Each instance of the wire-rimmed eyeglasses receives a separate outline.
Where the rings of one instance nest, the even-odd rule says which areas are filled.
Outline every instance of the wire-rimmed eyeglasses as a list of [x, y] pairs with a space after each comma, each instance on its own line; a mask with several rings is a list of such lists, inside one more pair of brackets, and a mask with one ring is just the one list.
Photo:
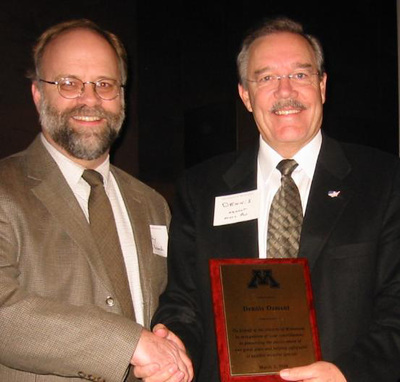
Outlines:
[[85, 84], [91, 84], [95, 92], [101, 99], [109, 101], [114, 99], [119, 96], [121, 90], [125, 87], [116, 80], [110, 79], [100, 79], [96, 81], [88, 81], [84, 82], [78, 78], [70, 77], [61, 78], [56, 81], [49, 81], [42, 79], [38, 81], [57, 86], [58, 91], [61, 96], [67, 99], [74, 99], [82, 96], [85, 90]]
[[286, 75], [276, 75], [264, 74], [260, 75], [257, 79], [253, 80], [247, 79], [248, 82], [256, 83], [257, 87], [265, 87], [273, 89], [277, 87], [279, 83], [279, 81], [285, 78], [288, 78], [293, 86], [305, 86], [313, 84], [313, 76], [320, 76], [320, 73], [318, 72], [300, 71], [302, 72], [297, 72]]

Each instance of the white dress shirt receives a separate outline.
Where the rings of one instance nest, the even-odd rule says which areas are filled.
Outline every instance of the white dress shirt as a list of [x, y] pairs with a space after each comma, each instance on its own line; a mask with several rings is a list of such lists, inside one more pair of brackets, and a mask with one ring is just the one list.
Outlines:
[[[128, 213], [117, 183], [110, 170], [109, 156], [107, 159], [96, 169], [103, 177], [105, 190], [110, 200], [116, 224], [121, 247], [124, 258], [137, 323], [144, 324], [143, 313], [143, 298], [140, 281], [139, 267], [135, 242], [132, 228]], [[86, 217], [89, 223], [88, 202], [91, 190], [90, 185], [81, 177], [85, 168], [72, 161], [50, 144], [42, 133], [41, 138], [44, 145], [57, 164], [74, 194]]]
[[[257, 186], [260, 198], [260, 210], [258, 222], [259, 258], [266, 258], [267, 254], [267, 234], [269, 210], [274, 196], [281, 184], [281, 173], [276, 167], [279, 162], [284, 159], [265, 142], [260, 135], [260, 140], [257, 169]], [[312, 180], [322, 142], [322, 135], [320, 130], [317, 135], [292, 158], [299, 164], [291, 175], [299, 190], [304, 215], [306, 208]]]

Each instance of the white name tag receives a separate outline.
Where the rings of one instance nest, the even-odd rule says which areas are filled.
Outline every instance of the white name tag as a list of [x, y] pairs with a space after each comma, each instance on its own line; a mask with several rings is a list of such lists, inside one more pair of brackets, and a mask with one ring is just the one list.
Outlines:
[[247, 192], [224, 196], [216, 197], [215, 200], [214, 221], [212, 225], [217, 226], [230, 224], [257, 219], [259, 214], [259, 192], [256, 190]]
[[165, 225], [150, 225], [151, 237], [152, 243], [153, 253], [164, 257], [167, 257], [168, 235], [167, 228]]

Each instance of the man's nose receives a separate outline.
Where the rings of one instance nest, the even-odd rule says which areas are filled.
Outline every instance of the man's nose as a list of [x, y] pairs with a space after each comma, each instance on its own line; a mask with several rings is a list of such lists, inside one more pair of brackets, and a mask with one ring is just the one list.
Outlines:
[[78, 98], [78, 102], [83, 103], [89, 106], [93, 106], [101, 103], [103, 101], [102, 100], [98, 95], [95, 90], [95, 84], [90, 82], [87, 82], [83, 84], [82, 94]]
[[275, 97], [280, 98], [292, 98], [296, 96], [297, 95], [297, 91], [293, 85], [293, 84], [290, 78], [286, 76], [283, 76], [278, 79], [277, 78], [277, 83], [275, 91]]

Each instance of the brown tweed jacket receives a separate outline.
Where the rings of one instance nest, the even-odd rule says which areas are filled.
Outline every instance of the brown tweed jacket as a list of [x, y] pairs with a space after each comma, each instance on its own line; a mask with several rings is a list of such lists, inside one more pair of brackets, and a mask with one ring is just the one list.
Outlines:
[[[113, 282], [102, 262], [82, 210], [56, 164], [38, 137], [27, 150], [0, 161], [0, 382], [31, 382], [82, 381], [82, 378], [97, 381], [118, 382], [123, 381], [129, 369], [129, 363], [142, 329], [140, 325], [122, 315], [121, 307], [113, 289]], [[153, 190], [122, 171], [112, 166], [112, 171], [118, 183], [130, 216], [137, 248], [144, 301], [145, 326], [149, 326], [151, 317], [158, 304], [158, 296], [164, 290], [166, 281], [166, 263], [163, 257], [153, 254], [149, 225], [168, 225], [170, 217], [168, 206], [164, 199]], [[114, 298], [114, 306], [107, 304], [110, 297]]]

